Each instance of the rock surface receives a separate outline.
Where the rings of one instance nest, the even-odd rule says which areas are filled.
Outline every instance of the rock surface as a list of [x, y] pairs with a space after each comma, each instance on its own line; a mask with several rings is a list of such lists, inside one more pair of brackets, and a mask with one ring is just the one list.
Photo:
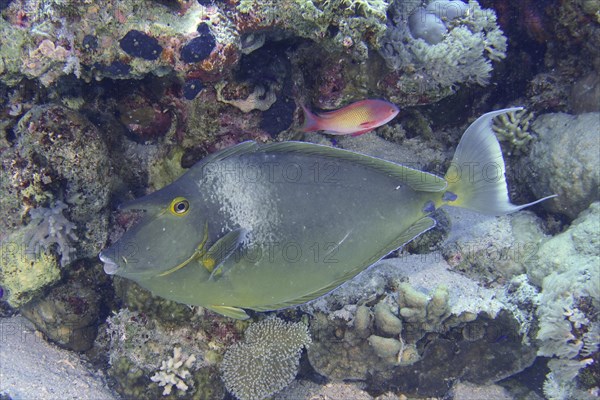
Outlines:
[[599, 199], [600, 173], [598, 166], [600, 162], [600, 138], [598, 132], [598, 124], [600, 120], [600, 112], [583, 114], [575, 116], [563, 113], [546, 114], [539, 116], [533, 124], [532, 129], [538, 138], [534, 143], [528, 156], [523, 159], [519, 168], [520, 179], [530, 187], [535, 195], [539, 198], [553, 194], [558, 194], [556, 198], [542, 203], [545, 208], [552, 212], [564, 214], [570, 219], [574, 219], [582, 211], [588, 208], [591, 203]]
[[37, 336], [31, 323], [21, 316], [0, 319], [0, 397], [8, 396], [13, 399], [23, 399], [52, 400], [56, 399], [109, 400], [120, 398], [110, 391], [101, 376], [94, 371], [72, 352], [61, 350]]

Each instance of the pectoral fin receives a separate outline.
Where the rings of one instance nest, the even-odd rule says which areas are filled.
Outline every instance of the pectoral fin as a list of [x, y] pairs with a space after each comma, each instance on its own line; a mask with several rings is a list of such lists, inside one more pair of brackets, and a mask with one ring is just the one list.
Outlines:
[[229, 232], [215, 242], [208, 250], [201, 260], [202, 264], [211, 274], [210, 279], [222, 272], [221, 267], [224, 261], [239, 248], [246, 235], [246, 230], [241, 228]]
[[240, 308], [228, 306], [222, 306], [213, 305], [205, 307], [215, 312], [225, 316], [230, 317], [235, 319], [244, 320], [249, 318], [248, 314], [242, 309]]

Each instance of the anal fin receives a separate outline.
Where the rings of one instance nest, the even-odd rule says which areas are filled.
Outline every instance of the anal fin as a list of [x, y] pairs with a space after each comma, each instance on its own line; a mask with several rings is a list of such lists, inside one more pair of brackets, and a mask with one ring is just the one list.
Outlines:
[[351, 134], [352, 137], [355, 137], [372, 131], [375, 128], [368, 128], [366, 129], [360, 130]]
[[240, 320], [244, 320], [249, 318], [248, 314], [244, 310], [240, 308], [229, 306], [223, 306], [211, 305], [205, 307], [219, 314], [232, 318]]

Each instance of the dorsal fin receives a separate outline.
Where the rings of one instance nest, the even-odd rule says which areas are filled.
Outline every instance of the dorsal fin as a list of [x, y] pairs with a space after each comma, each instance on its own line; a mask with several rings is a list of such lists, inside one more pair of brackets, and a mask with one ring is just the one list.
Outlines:
[[259, 149], [259, 145], [254, 141], [246, 141], [226, 148], [211, 154], [210, 154], [201, 160], [191, 168], [195, 168], [219, 161], [238, 155], [254, 152]]
[[361, 154], [346, 150], [311, 143], [292, 141], [273, 143], [260, 146], [260, 152], [298, 153], [308, 155], [316, 155], [329, 158], [349, 161], [379, 171], [397, 179], [401, 182], [406, 184], [416, 191], [433, 192], [437, 192], [445, 190], [447, 184], [444, 179], [435, 175], [407, 167], [388, 161], [382, 159]]

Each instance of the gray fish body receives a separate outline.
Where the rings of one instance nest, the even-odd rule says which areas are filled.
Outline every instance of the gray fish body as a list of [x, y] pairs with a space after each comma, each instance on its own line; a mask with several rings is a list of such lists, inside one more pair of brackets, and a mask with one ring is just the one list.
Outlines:
[[[172, 229], [154, 229], [152, 241], [169, 245], [161, 251], [157, 245], [146, 249], [140, 242], [130, 261], [144, 260], [152, 272], [163, 267], [155, 263], [160, 260], [164, 268], [180, 263], [189, 253], [189, 243], [198, 244], [208, 226], [208, 244], [216, 242], [218, 238], [235, 229], [244, 229], [245, 237], [238, 247], [220, 266], [222, 273], [209, 279], [211, 273], [197, 262], [164, 277], [147, 276], [137, 281], [155, 294], [187, 304], [229, 306], [257, 309], [269, 309], [321, 291], [343, 278], [348, 279], [401, 245], [397, 240], [414, 222], [425, 215], [420, 211], [433, 194], [419, 193], [395, 178], [351, 161], [318, 155], [263, 151], [256, 145], [255, 151], [213, 162], [196, 165], [176, 182], [158, 191], [173, 194], [169, 197], [182, 196], [190, 200], [190, 217], [180, 223], [187, 226], [174, 236]], [[137, 279], [125, 269], [117, 274]], [[188, 251], [178, 248], [184, 242]], [[164, 219], [178, 218], [163, 214]], [[165, 228], [173, 225], [165, 221]]]
[[[290, 142], [265, 145], [246, 142], [210, 156], [197, 164], [175, 182], [156, 192], [128, 204], [126, 208], [146, 210], [144, 218], [111, 247], [100, 254], [106, 271], [131, 279], [160, 296], [186, 304], [205, 306], [223, 314], [238, 318], [246, 318], [243, 308], [261, 311], [277, 309], [307, 302], [332, 290], [391, 252], [436, 225], [426, 214], [446, 203], [483, 208], [488, 206], [471, 198], [476, 190], [469, 186], [467, 203], [460, 204], [462, 183], [455, 183], [452, 187], [442, 178], [368, 156], [332, 148], [299, 142]], [[506, 204], [501, 203], [493, 213], [506, 213], [523, 207], [510, 205], [503, 180], [498, 197], [506, 196]], [[495, 136], [491, 142], [491, 156], [497, 157], [499, 150]]]

